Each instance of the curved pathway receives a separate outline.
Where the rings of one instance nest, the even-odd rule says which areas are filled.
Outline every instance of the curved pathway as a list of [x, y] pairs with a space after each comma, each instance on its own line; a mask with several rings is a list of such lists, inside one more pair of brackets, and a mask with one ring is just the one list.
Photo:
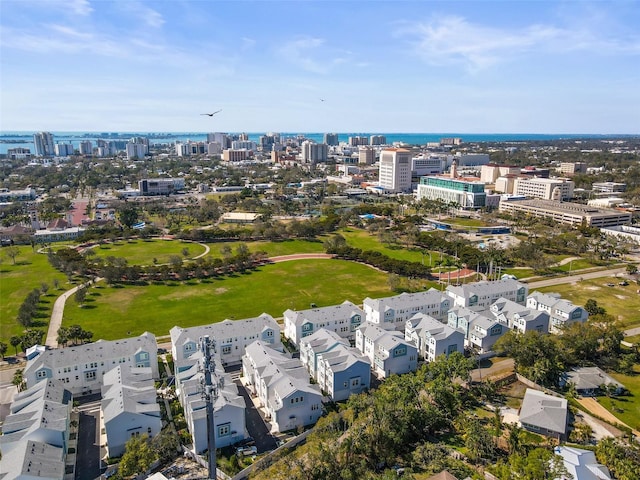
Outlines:
[[302, 254], [294, 254], [271, 257], [267, 259], [269, 262], [276, 263], [295, 260], [312, 259], [331, 259], [335, 256], [331, 254], [313, 253], [304, 253]]

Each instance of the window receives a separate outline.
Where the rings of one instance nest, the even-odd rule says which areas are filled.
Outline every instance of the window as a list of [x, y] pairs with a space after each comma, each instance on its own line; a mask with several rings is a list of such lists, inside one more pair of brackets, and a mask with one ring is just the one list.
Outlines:
[[45, 378], [47, 377], [47, 373], [46, 370], [41, 370], [36, 373], [36, 377], [39, 379]]
[[226, 345], [222, 347], [222, 354], [227, 354], [231, 353], [231, 347], [230, 345]]
[[224, 423], [226, 424], [218, 425], [218, 435], [219, 437], [226, 436], [230, 435], [231, 431], [230, 423]]
[[194, 350], [195, 348], [195, 344], [193, 343], [188, 343], [184, 345], [183, 349], [185, 352], [189, 352]]
[[96, 372], [94, 371], [88, 371], [86, 372], [85, 373], [85, 379], [91, 381], [91, 380], [95, 380], [96, 376]]
[[359, 386], [360, 384], [360, 377], [356, 377], [351, 379], [351, 388], [354, 388]]
[[149, 354], [145, 352], [141, 352], [139, 355], [139, 359], [142, 360], [148, 360], [149, 358]]
[[495, 325], [497, 326], [492, 327], [490, 331], [490, 335], [492, 336], [499, 335], [502, 333], [502, 327], [499, 325]]
[[269, 330], [266, 332], [266, 336], [269, 337], [273, 337], [274, 334], [273, 330]]

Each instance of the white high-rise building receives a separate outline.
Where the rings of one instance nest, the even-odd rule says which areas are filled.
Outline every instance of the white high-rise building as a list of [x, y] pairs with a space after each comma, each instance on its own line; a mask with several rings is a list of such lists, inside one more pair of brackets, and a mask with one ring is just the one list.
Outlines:
[[325, 133], [323, 139], [323, 143], [324, 143], [331, 146], [335, 146], [339, 144], [339, 138], [337, 133]]
[[387, 144], [386, 136], [382, 135], [371, 135], [370, 138], [370, 145], [383, 145]]
[[79, 142], [79, 151], [80, 155], [92, 155], [93, 151], [92, 142], [88, 140], [84, 141]]
[[54, 152], [56, 157], [62, 157], [69, 156], [74, 154], [74, 148], [72, 144], [69, 144], [59, 143], [54, 145]]
[[360, 146], [358, 150], [358, 164], [372, 165], [375, 161], [375, 151], [372, 147], [366, 146]]
[[328, 145], [315, 143], [308, 141], [303, 141], [301, 151], [303, 161], [313, 163], [323, 162], [327, 160], [328, 156]]
[[520, 196], [525, 196], [531, 198], [540, 198], [546, 200], [569, 200], [573, 198], [574, 182], [566, 179], [532, 178], [520, 178], [515, 181], [514, 190], [514, 194]]
[[142, 159], [148, 152], [148, 145], [141, 143], [126, 143], [126, 151], [127, 159], [131, 159], [136, 158]]
[[395, 148], [390, 148], [381, 150], [379, 164], [379, 185], [387, 191], [395, 193], [406, 192], [411, 191], [411, 150]]
[[55, 152], [54, 139], [53, 135], [49, 132], [41, 132], [34, 134], [33, 139], [34, 137], [35, 155], [38, 156], [53, 156]]

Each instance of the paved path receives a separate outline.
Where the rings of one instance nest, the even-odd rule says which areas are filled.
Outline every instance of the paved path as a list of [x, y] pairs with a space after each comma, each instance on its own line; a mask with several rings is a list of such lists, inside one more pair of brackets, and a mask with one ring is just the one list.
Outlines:
[[640, 327], [636, 327], [624, 331], [625, 336], [631, 336], [640, 335]]
[[511, 358], [507, 358], [501, 359], [494, 357], [492, 365], [486, 368], [475, 369], [470, 372], [472, 381], [477, 382], [489, 378], [503, 375], [509, 372], [514, 372], [514, 360]]
[[268, 258], [269, 262], [276, 263], [295, 260], [314, 259], [331, 259], [335, 256], [331, 254], [315, 253], [304, 253], [302, 254], [296, 254], [277, 256]]
[[613, 276], [626, 273], [626, 267], [612, 269], [581, 273], [578, 271], [575, 275], [558, 277], [546, 280], [541, 280], [532, 282], [528, 282], [530, 289], [552, 286], [569, 283], [576, 283], [585, 280]]
[[635, 437], [640, 437], [640, 431], [631, 428], [622, 421], [616, 417], [599, 403], [597, 401], [595, 398], [588, 397], [578, 398], [578, 402], [588, 411], [595, 415], [604, 419], [605, 420], [614, 424], [619, 424], [626, 427], [631, 429]]

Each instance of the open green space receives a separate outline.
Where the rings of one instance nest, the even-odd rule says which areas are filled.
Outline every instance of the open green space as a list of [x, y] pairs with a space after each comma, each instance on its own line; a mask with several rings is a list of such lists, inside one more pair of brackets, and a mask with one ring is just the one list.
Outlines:
[[94, 338], [115, 339], [150, 331], [158, 335], [167, 335], [170, 328], [176, 325], [186, 327], [216, 322], [226, 318], [237, 319], [253, 317], [265, 312], [279, 318], [286, 309], [307, 309], [312, 302], [319, 306], [333, 305], [348, 300], [358, 304], [367, 296], [380, 297], [389, 295], [388, 275], [361, 264], [337, 260], [300, 260], [264, 266], [251, 273], [209, 280], [202, 283], [183, 284], [109, 287], [100, 284], [90, 289], [85, 307], [81, 308], [72, 300], [68, 300], [62, 325], [80, 324], [84, 329], [94, 332]]
[[[30, 246], [20, 246], [15, 266], [11, 259], [6, 256], [5, 251], [0, 250], [2, 261], [0, 265], [0, 340], [8, 344], [10, 336], [22, 334], [24, 327], [18, 323], [16, 319], [19, 308], [30, 291], [41, 288], [44, 282], [49, 287], [47, 293], [41, 295], [40, 306], [40, 315], [35, 326], [44, 326], [48, 324], [55, 299], [62, 291], [71, 288], [65, 275], [51, 267], [45, 254], [36, 253]], [[54, 288], [54, 280], [59, 281], [59, 291]], [[14, 350], [10, 347], [8, 354]]]
[[578, 270], [592, 268], [599, 266], [586, 259], [577, 259], [579, 260], [574, 260], [564, 265], [556, 266], [552, 267], [552, 270], [562, 272], [566, 272], [566, 273], [570, 272], [574, 273]]
[[635, 365], [633, 376], [608, 372], [611, 376], [624, 385], [630, 394], [617, 397], [599, 397], [598, 402], [620, 420], [632, 428], [640, 431], [640, 365]]
[[[622, 278], [612, 276], [586, 280], [571, 284], [565, 284], [534, 289], [545, 293], [554, 292], [559, 293], [563, 298], [571, 301], [575, 304], [583, 306], [590, 299], [594, 300], [625, 327], [640, 325], [640, 294], [637, 293], [638, 285], [630, 283], [627, 287], [618, 285]], [[606, 286], [612, 284], [615, 286]]]
[[234, 253], [238, 245], [243, 244], [247, 246], [251, 252], [265, 251], [269, 257], [305, 253], [324, 253], [323, 239], [317, 240], [305, 240], [293, 239], [291, 240], [276, 241], [230, 242], [216, 242], [207, 244], [210, 248], [209, 256], [220, 258], [224, 257], [221, 252], [223, 247], [229, 246]]
[[445, 223], [456, 226], [473, 228], [489, 226], [489, 224], [483, 220], [471, 218], [459, 217], [455, 217], [453, 218], [447, 218], [441, 221]]
[[[186, 242], [175, 240], [151, 239], [146, 240], [140, 239], [134, 239], [127, 241], [120, 241], [113, 243], [108, 243], [92, 248], [97, 257], [105, 258], [109, 256], [126, 258], [129, 265], [149, 265], [155, 263], [169, 263], [170, 257], [176, 255], [182, 258], [192, 258], [205, 252], [205, 248], [198, 243]], [[184, 249], [188, 249], [186, 257], [183, 252]]]
[[[402, 245], [386, 245], [380, 242], [380, 240], [365, 230], [354, 228], [346, 228], [337, 232], [345, 238], [349, 246], [363, 250], [378, 251], [391, 258], [413, 262], [420, 263], [424, 262], [425, 265], [434, 266], [439, 257], [440, 253], [436, 252], [423, 251], [419, 249], [408, 249]], [[432, 260], [433, 264], [428, 263]], [[431, 257], [428, 256], [431, 252]]]

